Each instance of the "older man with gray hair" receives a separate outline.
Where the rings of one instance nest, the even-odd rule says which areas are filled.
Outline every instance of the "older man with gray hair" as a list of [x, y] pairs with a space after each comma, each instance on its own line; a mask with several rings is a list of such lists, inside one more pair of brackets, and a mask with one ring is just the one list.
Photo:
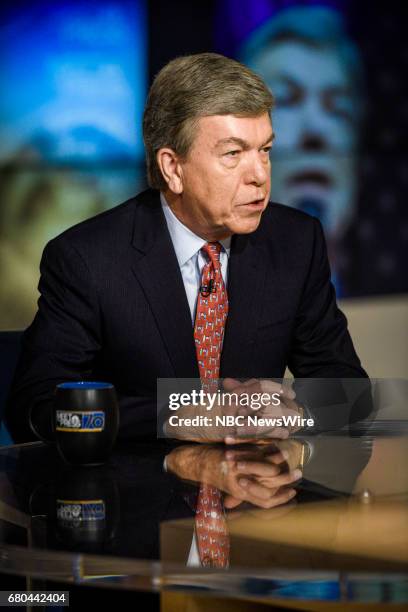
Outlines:
[[[46, 245], [42, 260], [38, 314], [24, 335], [23, 348], [7, 412], [7, 423], [16, 441], [53, 440], [51, 413], [55, 385], [63, 381], [108, 380], [116, 386], [120, 407], [120, 439], [156, 435], [156, 384], [158, 378], [196, 378], [209, 388], [221, 377], [227, 390], [260, 390], [263, 379], [282, 379], [287, 366], [296, 377], [365, 377], [347, 330], [346, 319], [337, 306], [320, 222], [305, 213], [270, 202], [270, 151], [274, 138], [270, 114], [274, 99], [262, 79], [240, 63], [212, 52], [174, 59], [157, 74], [147, 99], [143, 127], [150, 188], [122, 205], [70, 228]], [[284, 393], [283, 411], [299, 410], [289, 390]]]

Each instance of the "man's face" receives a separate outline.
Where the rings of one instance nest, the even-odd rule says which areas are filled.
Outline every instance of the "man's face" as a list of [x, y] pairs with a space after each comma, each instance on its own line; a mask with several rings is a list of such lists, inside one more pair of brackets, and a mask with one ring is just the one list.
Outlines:
[[231, 115], [221, 115], [204, 117], [199, 119], [196, 135], [186, 160], [180, 162], [182, 178], [182, 192], [174, 211], [182, 222], [198, 235], [208, 240], [218, 240], [236, 233], [243, 234], [253, 232], [258, 226], [263, 212], [268, 204], [270, 191], [270, 163], [269, 152], [273, 138], [272, 128], [269, 113], [256, 117], [238, 117]]
[[330, 236], [341, 234], [353, 211], [356, 185], [355, 171], [357, 136], [357, 113], [354, 95], [346, 67], [335, 50], [309, 47], [299, 42], [287, 41], [268, 47], [259, 53], [251, 64], [252, 68], [262, 76], [276, 97], [276, 109], [274, 113], [274, 123], [277, 127], [277, 141], [274, 147], [274, 174], [273, 199], [318, 214]]

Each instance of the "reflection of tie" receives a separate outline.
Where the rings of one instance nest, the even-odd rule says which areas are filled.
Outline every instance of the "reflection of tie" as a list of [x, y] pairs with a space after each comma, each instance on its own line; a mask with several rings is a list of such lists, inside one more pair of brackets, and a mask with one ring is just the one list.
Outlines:
[[[204, 391], [217, 391], [220, 366], [220, 358], [224, 332], [228, 311], [228, 298], [221, 271], [220, 262], [221, 243], [205, 243], [201, 250], [210, 258], [203, 268], [201, 285], [198, 296], [194, 332], [196, 351], [201, 381]], [[229, 561], [229, 539], [221, 492], [217, 487], [201, 483], [197, 502], [195, 526], [201, 565], [222, 568], [228, 567]]]
[[229, 564], [229, 556], [230, 546], [228, 530], [223, 508], [222, 495], [219, 489], [210, 485], [202, 483], [200, 487], [196, 509], [195, 526], [198, 548], [201, 564], [207, 567], [227, 568]]

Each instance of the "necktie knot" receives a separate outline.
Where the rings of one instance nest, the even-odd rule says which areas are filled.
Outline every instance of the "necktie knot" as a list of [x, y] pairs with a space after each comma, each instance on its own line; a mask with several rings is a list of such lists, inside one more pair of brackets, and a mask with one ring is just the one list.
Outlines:
[[201, 287], [198, 294], [194, 334], [200, 376], [201, 380], [217, 380], [219, 376], [220, 360], [225, 324], [228, 312], [228, 299], [221, 271], [219, 257], [222, 246], [218, 241], [213, 243], [207, 243], [202, 247], [202, 251], [207, 254], [210, 260], [202, 269]]
[[213, 264], [214, 268], [219, 267], [220, 263], [220, 253], [223, 246], [218, 242], [207, 242], [201, 249], [208, 257], [212, 264]]

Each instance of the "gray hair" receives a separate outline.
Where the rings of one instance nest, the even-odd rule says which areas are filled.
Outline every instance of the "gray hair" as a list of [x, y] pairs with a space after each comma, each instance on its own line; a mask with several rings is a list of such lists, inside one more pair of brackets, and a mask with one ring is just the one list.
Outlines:
[[247, 67], [237, 61], [215, 53], [203, 53], [194, 55], [179, 57], [171, 61], [161, 69], [155, 78], [149, 92], [143, 118], [143, 134], [145, 146], [148, 182], [151, 187], [163, 190], [167, 186], [156, 160], [157, 152], [164, 147], [168, 147], [175, 151], [181, 158], [186, 158], [193, 142], [200, 117], [231, 114], [240, 117], [256, 117], [266, 113], [270, 114], [274, 101], [273, 96], [262, 79]]

